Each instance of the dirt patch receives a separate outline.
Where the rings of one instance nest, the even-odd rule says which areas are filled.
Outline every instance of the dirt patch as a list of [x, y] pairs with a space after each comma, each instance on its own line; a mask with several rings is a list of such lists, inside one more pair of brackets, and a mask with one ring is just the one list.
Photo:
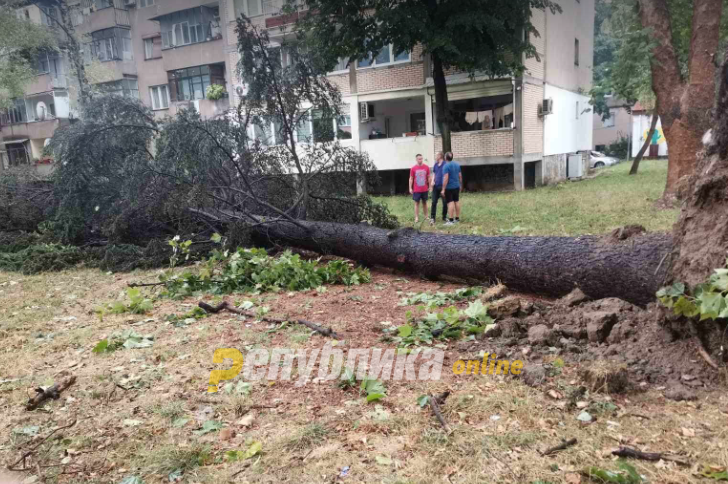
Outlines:
[[695, 338], [681, 338], [665, 324], [664, 312], [655, 304], [643, 309], [616, 298], [589, 301], [578, 291], [557, 301], [527, 301], [533, 309], [529, 315], [515, 309], [520, 307], [516, 296], [509, 296], [507, 304], [495, 304], [494, 314], [503, 315], [503, 308], [510, 309], [498, 323], [498, 330], [488, 333], [487, 345], [497, 347], [503, 354], [512, 353], [515, 347], [533, 363], [541, 363], [557, 357], [598, 366], [605, 362], [620, 370], [602, 375], [582, 375], [586, 381], [598, 386], [611, 387], [610, 391], [621, 391], [651, 384], [664, 385], [676, 380], [693, 391], [710, 386], [719, 379], [719, 373], [709, 367], [696, 350], [699, 341]]

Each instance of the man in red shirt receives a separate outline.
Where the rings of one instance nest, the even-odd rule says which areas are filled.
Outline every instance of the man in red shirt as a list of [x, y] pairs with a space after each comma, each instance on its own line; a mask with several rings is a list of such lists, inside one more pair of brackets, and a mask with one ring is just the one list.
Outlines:
[[419, 153], [416, 157], [416, 165], [411, 168], [409, 182], [409, 188], [410, 192], [413, 196], [414, 203], [415, 223], [419, 223], [419, 207], [421, 201], [423, 209], [423, 216], [427, 219], [427, 206], [429, 187], [430, 169], [427, 165], [423, 163], [423, 156]]

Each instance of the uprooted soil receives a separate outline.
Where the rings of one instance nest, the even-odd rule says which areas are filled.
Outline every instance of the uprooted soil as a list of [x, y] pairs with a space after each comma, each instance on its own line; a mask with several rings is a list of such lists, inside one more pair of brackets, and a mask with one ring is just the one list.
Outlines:
[[[96, 307], [121, 298], [128, 282], [156, 280], [156, 271], [114, 275], [90, 269], [35, 276], [0, 273], [0, 413], [0, 461], [8, 466], [36, 447], [12, 475], [20, 482], [118, 482], [135, 475], [148, 484], [175, 481], [194, 483], [232, 482], [473, 483], [593, 482], [579, 473], [588, 466], [617, 469], [611, 451], [620, 445], [677, 455], [687, 466], [669, 460], [629, 462], [653, 483], [703, 482], [700, 473], [707, 466], [727, 466], [725, 391], [717, 374], [696, 354], [693, 340], [678, 340], [662, 326], [655, 307], [643, 310], [618, 300], [587, 301], [575, 296], [557, 301], [487, 290], [491, 312], [498, 325], [482, 338], [445, 343], [445, 365], [440, 381], [386, 382], [386, 398], [368, 405], [357, 388], [340, 388], [337, 382], [314, 381], [300, 388], [286, 381], [254, 381], [242, 392], [242, 377], [223, 383], [218, 394], [206, 394], [211, 370], [228, 368], [211, 362], [216, 348], [276, 348], [317, 349], [332, 341], [294, 324], [284, 328], [222, 312], [197, 321], [168, 322], [167, 315], [187, 313], [199, 300], [156, 299], [152, 313], [96, 316]], [[342, 335], [340, 348], [392, 348], [382, 340], [383, 329], [405, 324], [407, 309], [399, 303], [407, 293], [452, 291], [461, 285], [426, 281], [375, 269], [371, 283], [353, 287], [329, 286], [326, 290], [229, 296], [231, 302], [253, 301], [257, 307], [269, 306], [271, 316], [301, 318], [330, 327]], [[480, 356], [483, 351], [526, 363], [522, 376], [456, 375], [450, 370], [457, 360]], [[104, 337], [129, 329], [155, 337], [150, 347], [95, 354], [91, 351]], [[29, 413], [23, 407], [34, 388], [49, 385], [70, 374], [77, 375], [77, 383], [40, 409]], [[452, 431], [445, 432], [429, 410], [416, 405], [419, 395], [452, 392], [441, 410]], [[540, 452], [573, 437], [579, 443], [550, 457]], [[239, 460], [236, 451], [245, 451], [258, 441], [262, 451], [251, 458]], [[75, 424], [44, 442], [46, 435], [76, 420]]]

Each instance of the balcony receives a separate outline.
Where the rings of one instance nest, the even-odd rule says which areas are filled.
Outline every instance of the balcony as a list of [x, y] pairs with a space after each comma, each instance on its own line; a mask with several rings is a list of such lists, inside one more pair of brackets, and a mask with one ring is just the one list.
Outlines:
[[[514, 153], [513, 145], [514, 135], [514, 130], [509, 128], [503, 129], [495, 129], [475, 131], [453, 132], [451, 136], [452, 151], [460, 162], [461, 159], [466, 165], [469, 160], [475, 164], [487, 164], [489, 161], [493, 163], [503, 163], [502, 158], [512, 157]], [[435, 151], [442, 151], [442, 137], [439, 135], [435, 137], [434, 147]]]
[[226, 112], [230, 107], [229, 98], [222, 98], [222, 99], [213, 101], [213, 100], [204, 99], [188, 101], [180, 101], [171, 103], [169, 110], [165, 115], [175, 116], [180, 110], [194, 108], [200, 114], [203, 119], [209, 119], [217, 117]]
[[127, 27], [131, 27], [129, 12], [124, 4], [124, 0], [114, 0], [113, 2], [104, 0], [83, 0], [81, 6], [84, 11], [89, 12], [88, 16], [84, 17], [84, 23], [78, 28], [84, 33], [95, 31], [118, 26]]
[[50, 74], [39, 74], [26, 86], [25, 91], [28, 95], [48, 92], [57, 89], [67, 89], [67, 81], [65, 76], [57, 76], [55, 77]]
[[49, 119], [42, 121], [34, 121], [8, 125], [3, 125], [0, 134], [2, 138], [6, 141], [19, 138], [24, 139], [44, 139], [51, 138], [56, 129], [61, 125], [61, 119]]
[[226, 59], [226, 54], [222, 39], [206, 41], [162, 50], [163, 60], [163, 67], [165, 71], [170, 71], [203, 65], [224, 63]]
[[376, 166], [378, 170], [393, 170], [410, 169], [414, 162], [417, 154], [423, 154], [428, 160], [428, 165], [432, 162], [434, 150], [434, 138], [431, 136], [415, 136], [411, 137], [389, 138], [380, 139], [366, 140], [361, 140], [361, 150], [369, 155]]

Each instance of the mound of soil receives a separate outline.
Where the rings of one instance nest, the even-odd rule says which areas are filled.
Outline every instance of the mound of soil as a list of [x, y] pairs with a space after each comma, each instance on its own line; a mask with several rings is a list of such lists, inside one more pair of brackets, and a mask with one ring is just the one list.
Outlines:
[[[607, 362], [617, 368], [626, 369], [631, 388], [638, 388], [647, 384], [665, 385], [669, 392], [689, 400], [694, 391], [712, 385], [719, 377], [719, 373], [709, 366], [698, 353], [698, 342], [696, 338], [682, 337], [671, 328], [660, 307], [654, 304], [643, 309], [620, 299], [612, 298], [591, 301], [578, 290], [558, 301], [528, 300], [513, 296], [492, 304], [491, 315], [499, 316], [497, 329], [489, 331], [484, 340], [478, 341], [475, 346], [481, 347], [487, 345], [492, 351], [494, 346], [504, 355], [512, 355], [517, 352], [532, 365], [551, 361], [558, 355], [566, 361], [582, 363]], [[477, 349], [470, 346], [469, 351]]]

